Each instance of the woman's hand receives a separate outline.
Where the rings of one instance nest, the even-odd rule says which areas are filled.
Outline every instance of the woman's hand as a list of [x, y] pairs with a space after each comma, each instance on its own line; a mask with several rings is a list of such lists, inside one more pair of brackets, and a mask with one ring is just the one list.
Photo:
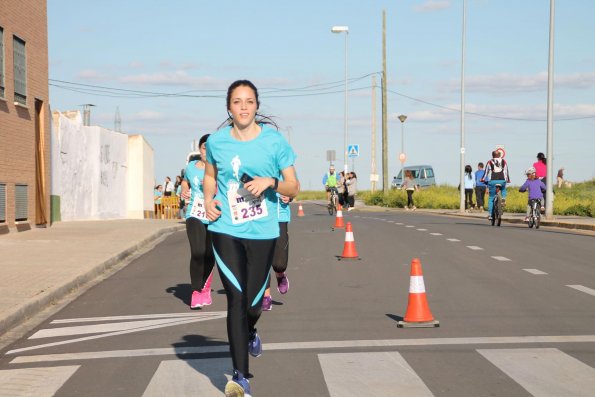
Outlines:
[[221, 209], [220, 211], [221, 202], [217, 200], [211, 200], [209, 201], [205, 201], [205, 207], [207, 218], [211, 221], [216, 221], [221, 215]]
[[250, 192], [253, 196], [259, 197], [265, 190], [274, 186], [274, 179], [269, 177], [254, 177], [254, 179], [244, 184], [244, 188]]
[[285, 203], [289, 203], [291, 200], [288, 196], [280, 195], [279, 195], [282, 202]]

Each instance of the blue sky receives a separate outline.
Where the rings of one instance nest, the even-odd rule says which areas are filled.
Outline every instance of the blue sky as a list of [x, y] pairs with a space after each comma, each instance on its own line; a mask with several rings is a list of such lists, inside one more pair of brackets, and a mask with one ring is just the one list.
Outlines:
[[[155, 150], [155, 175], [158, 182], [179, 172], [194, 139], [214, 130], [226, 117], [225, 90], [236, 79], [251, 79], [260, 90], [261, 112], [273, 116], [298, 155], [296, 167], [304, 190], [321, 189], [321, 178], [327, 167], [326, 150], [336, 150], [339, 169], [343, 165], [345, 35], [330, 32], [333, 25], [348, 25], [348, 144], [359, 144], [361, 156], [353, 161], [361, 189], [370, 188], [372, 129], [372, 75], [376, 73], [376, 168], [381, 174], [381, 101], [379, 72], [382, 68], [382, 10], [386, 10], [387, 40], [389, 181], [400, 170], [401, 132], [400, 113], [409, 116], [403, 126], [408, 165], [433, 164], [438, 183], [458, 184], [460, 155], [461, 55], [463, 0], [421, 0], [377, 1], [336, 0], [272, 1], [131, 1], [49, 0], [48, 5], [50, 76], [50, 101], [53, 110], [81, 109], [80, 104], [93, 103], [91, 122], [113, 130], [116, 107], [120, 111], [123, 133], [143, 134]], [[465, 162], [473, 166], [487, 159], [496, 145], [504, 145], [514, 184], [523, 183], [523, 170], [534, 162], [537, 152], [546, 152], [547, 80], [550, 2], [546, 0], [468, 0], [465, 77], [466, 81]], [[553, 171], [564, 166], [567, 179], [579, 181], [595, 178], [595, 28], [595, 1], [570, 0], [556, 2], [554, 88], [554, 140]]]

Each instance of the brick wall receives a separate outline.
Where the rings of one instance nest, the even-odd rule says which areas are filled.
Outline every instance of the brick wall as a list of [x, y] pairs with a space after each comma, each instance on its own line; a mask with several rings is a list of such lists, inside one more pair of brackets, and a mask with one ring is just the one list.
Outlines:
[[[0, 25], [4, 34], [4, 49], [5, 97], [0, 99], [0, 182], [7, 185], [6, 226], [15, 226], [15, 184], [28, 184], [28, 219], [27, 224], [34, 225], [38, 222], [36, 208], [36, 123], [40, 132], [40, 138], [44, 146], [44, 193], [43, 204], [46, 210], [45, 217], [49, 225], [50, 213], [49, 199], [50, 163], [50, 121], [48, 75], [47, 10], [46, 0], [0, 0]], [[26, 42], [27, 102], [25, 107], [14, 105], [13, 42], [14, 34]]]

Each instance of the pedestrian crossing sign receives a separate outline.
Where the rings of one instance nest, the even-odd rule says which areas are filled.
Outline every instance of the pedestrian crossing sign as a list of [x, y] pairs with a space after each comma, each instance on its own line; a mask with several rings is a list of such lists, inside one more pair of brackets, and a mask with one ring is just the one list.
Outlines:
[[348, 145], [348, 150], [347, 150], [349, 159], [350, 158], [354, 158], [359, 157], [359, 145], [355, 144], [353, 145]]

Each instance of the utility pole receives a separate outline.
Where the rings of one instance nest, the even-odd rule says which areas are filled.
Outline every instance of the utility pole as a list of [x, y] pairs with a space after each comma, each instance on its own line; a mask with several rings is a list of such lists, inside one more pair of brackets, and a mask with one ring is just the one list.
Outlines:
[[387, 83], [386, 60], [386, 12], [384, 9], [382, 18], [383, 22], [382, 37], [382, 62], [383, 66], [382, 75], [382, 138], [382, 161], [383, 183], [383, 193], [388, 195], [388, 159], [387, 136], [388, 132], [387, 119]]
[[121, 118], [119, 110], [119, 107], [117, 107], [116, 110], [114, 124], [114, 131], [118, 132], [122, 132], [121, 122]]
[[372, 134], [371, 157], [371, 193], [375, 192], [377, 183], [378, 177], [376, 170], [376, 93], [376, 75], [372, 75]]
[[463, 17], [462, 38], [461, 83], [461, 115], [460, 113], [461, 121], [460, 144], [460, 168], [459, 172], [460, 180], [460, 212], [465, 213], [464, 171], [465, 165], [465, 69], [466, 47], [466, 24], [467, 4], [467, 0], [463, 0]]
[[553, 153], [553, 102], [554, 80], [554, 39], [555, 5], [555, 0], [550, 0], [550, 13], [549, 36], [548, 78], [547, 119], [547, 148], [546, 181], [546, 212], [545, 217], [549, 220], [553, 219], [553, 207], [554, 203], [553, 186], [553, 174], [554, 170], [553, 163], [554, 158]]

